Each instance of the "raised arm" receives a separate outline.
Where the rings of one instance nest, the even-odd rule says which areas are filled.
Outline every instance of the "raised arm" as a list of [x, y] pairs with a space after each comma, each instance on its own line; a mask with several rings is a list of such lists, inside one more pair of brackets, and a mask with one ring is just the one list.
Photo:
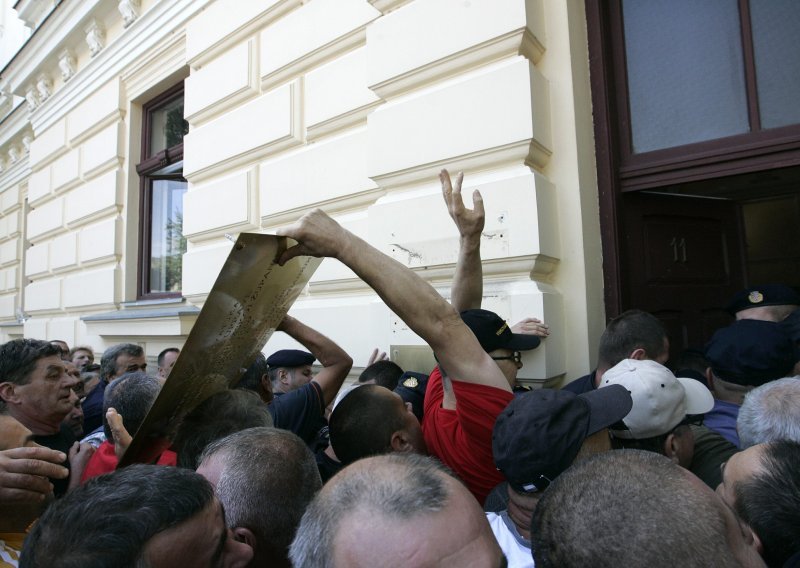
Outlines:
[[428, 284], [408, 268], [382, 253], [345, 229], [318, 208], [304, 215], [295, 225], [279, 230], [278, 234], [293, 238], [299, 243], [285, 251], [278, 260], [282, 264], [297, 256], [305, 255], [336, 258], [353, 270], [358, 276], [374, 289], [387, 305], [393, 311], [416, 333], [428, 343], [450, 375], [467, 382], [487, 385], [509, 391], [510, 387], [499, 368], [482, 348], [473, 334], [463, 322], [454, 308], [449, 304]]
[[292, 316], [286, 315], [277, 330], [285, 332], [308, 349], [323, 366], [322, 370], [314, 376], [314, 381], [318, 383], [322, 390], [325, 406], [329, 405], [333, 401], [353, 365], [353, 359], [340, 347], [330, 339], [317, 331], [304, 324]]
[[482, 268], [480, 252], [480, 241], [485, 222], [485, 215], [482, 197], [478, 190], [473, 191], [473, 201], [474, 209], [465, 208], [461, 192], [463, 173], [458, 174], [453, 185], [448, 171], [444, 168], [439, 174], [443, 197], [449, 213], [459, 231], [459, 253], [451, 289], [451, 302], [457, 311], [480, 308], [483, 294]]

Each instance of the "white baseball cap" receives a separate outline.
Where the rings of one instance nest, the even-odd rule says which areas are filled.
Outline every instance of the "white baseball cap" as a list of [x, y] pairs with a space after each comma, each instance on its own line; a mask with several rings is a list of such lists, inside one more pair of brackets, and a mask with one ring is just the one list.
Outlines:
[[642, 439], [666, 434], [676, 427], [689, 415], [703, 414], [713, 409], [714, 399], [709, 390], [700, 382], [690, 378], [676, 378], [670, 370], [653, 360], [643, 360], [625, 359], [602, 375], [600, 388], [614, 384], [622, 385], [630, 392], [633, 400], [633, 407], [623, 421], [628, 430], [611, 430], [616, 437], [631, 439]]

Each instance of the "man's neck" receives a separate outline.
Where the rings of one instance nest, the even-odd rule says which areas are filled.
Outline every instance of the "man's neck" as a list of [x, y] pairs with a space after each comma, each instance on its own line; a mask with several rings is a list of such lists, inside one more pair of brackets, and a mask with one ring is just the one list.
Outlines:
[[509, 495], [509, 500], [507, 510], [508, 515], [514, 524], [520, 536], [529, 541], [531, 537], [530, 528], [532, 515], [538, 502], [538, 497], [515, 494], [509, 485], [508, 491]]
[[10, 414], [27, 428], [35, 435], [52, 435], [58, 433], [61, 425], [61, 421], [53, 422], [34, 415], [30, 415], [20, 410], [16, 407], [11, 406], [9, 409]]

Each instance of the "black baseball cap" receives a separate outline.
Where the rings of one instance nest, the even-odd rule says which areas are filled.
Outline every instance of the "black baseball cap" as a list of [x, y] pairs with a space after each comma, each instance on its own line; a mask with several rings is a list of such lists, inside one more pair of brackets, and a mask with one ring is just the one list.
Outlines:
[[579, 395], [567, 390], [537, 389], [515, 398], [497, 418], [493, 431], [493, 454], [496, 466], [512, 488], [521, 493], [542, 492], [549, 484], [572, 464], [585, 440], [591, 435], [620, 421], [630, 412], [633, 402], [630, 393], [622, 385], [610, 385], [604, 388], [590, 391]]
[[715, 376], [725, 381], [745, 386], [759, 386], [769, 381], [788, 376], [798, 359], [798, 354], [794, 343], [784, 327], [777, 322], [747, 319], [743, 319], [715, 332], [705, 349], [706, 357]]
[[512, 332], [506, 321], [493, 312], [481, 309], [471, 309], [460, 312], [461, 317], [464, 322], [472, 331], [485, 351], [489, 352], [502, 348], [517, 351], [526, 351], [538, 347], [541, 341], [538, 336], [526, 334], [516, 334]]

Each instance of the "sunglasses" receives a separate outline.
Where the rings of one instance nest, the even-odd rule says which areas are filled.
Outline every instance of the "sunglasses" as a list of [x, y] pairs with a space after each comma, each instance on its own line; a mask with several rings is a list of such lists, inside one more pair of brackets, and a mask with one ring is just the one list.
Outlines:
[[517, 364], [521, 364], [521, 352], [515, 351], [512, 355], [506, 356], [492, 357], [493, 360], [513, 360]]

